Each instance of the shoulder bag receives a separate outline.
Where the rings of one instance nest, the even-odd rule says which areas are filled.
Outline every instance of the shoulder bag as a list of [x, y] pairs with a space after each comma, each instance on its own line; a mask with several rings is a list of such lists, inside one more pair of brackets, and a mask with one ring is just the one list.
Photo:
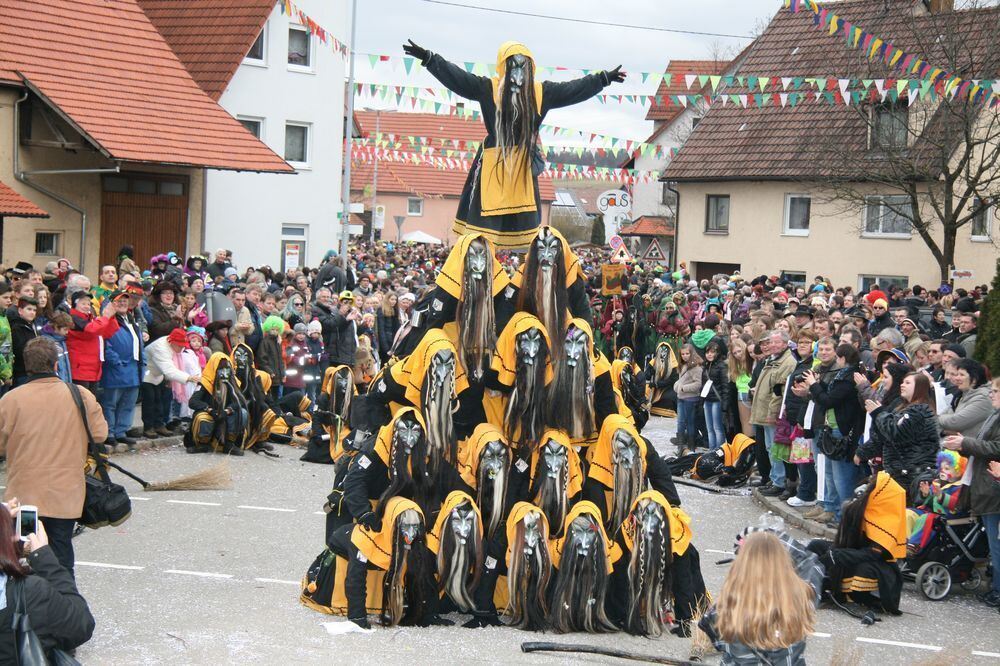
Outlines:
[[78, 522], [92, 529], [109, 525], [116, 526], [126, 521], [131, 515], [131, 501], [124, 487], [111, 481], [104, 460], [105, 454], [99, 451], [91, 433], [82, 398], [76, 385], [67, 384], [83, 422], [88, 442], [88, 454], [93, 461], [93, 473], [85, 473], [85, 497], [83, 511]]
[[17, 665], [22, 666], [80, 666], [78, 661], [68, 653], [58, 648], [51, 649], [47, 656], [41, 641], [31, 626], [30, 619], [24, 597], [24, 580], [12, 580], [13, 604], [12, 627], [15, 637], [15, 647], [17, 655]]

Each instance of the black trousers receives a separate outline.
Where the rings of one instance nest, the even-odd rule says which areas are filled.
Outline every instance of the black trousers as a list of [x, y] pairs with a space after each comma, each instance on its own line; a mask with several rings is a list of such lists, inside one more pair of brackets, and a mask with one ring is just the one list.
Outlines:
[[358, 559], [358, 550], [351, 540], [354, 524], [350, 523], [335, 528], [328, 538], [328, 545], [331, 551], [347, 560], [347, 569], [345, 577], [345, 595], [348, 606], [348, 619], [358, 619], [367, 617], [367, 576], [368, 564]]
[[755, 443], [754, 447], [758, 473], [764, 483], [768, 483], [770, 478], [771, 464], [766, 443], [765, 442], [764, 427], [754, 425], [754, 435]]
[[74, 566], [75, 558], [73, 546], [71, 541], [76, 522], [74, 519], [53, 518], [41, 516], [40, 519], [45, 529], [50, 547], [61, 565], [75, 578]]
[[149, 430], [165, 425], [169, 417], [171, 394], [170, 388], [165, 379], [158, 386], [145, 382], [141, 382], [142, 412], [142, 418], [144, 429]]

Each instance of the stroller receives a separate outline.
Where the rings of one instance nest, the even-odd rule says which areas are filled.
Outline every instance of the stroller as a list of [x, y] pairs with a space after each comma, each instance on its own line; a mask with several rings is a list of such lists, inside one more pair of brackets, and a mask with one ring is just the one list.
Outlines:
[[990, 559], [987, 535], [984, 526], [977, 517], [968, 516], [952, 518], [939, 517], [934, 521], [933, 534], [927, 544], [920, 550], [909, 555], [906, 560], [900, 563], [904, 579], [915, 582], [923, 595], [929, 600], [936, 601], [945, 599], [949, 594], [955, 580], [967, 591], [976, 590], [981, 584]]

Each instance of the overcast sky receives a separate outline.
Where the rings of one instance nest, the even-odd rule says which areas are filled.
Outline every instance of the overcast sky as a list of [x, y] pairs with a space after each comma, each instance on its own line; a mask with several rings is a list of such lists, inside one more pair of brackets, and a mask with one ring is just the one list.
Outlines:
[[[401, 47], [407, 37], [453, 61], [495, 62], [497, 47], [506, 40], [522, 41], [532, 50], [539, 65], [608, 70], [621, 63], [626, 71], [662, 71], [671, 59], [709, 59], [721, 51], [733, 55], [743, 48], [750, 40], [663, 32], [632, 28], [580, 24], [548, 19], [519, 16], [434, 4], [420, 0], [359, 0], [358, 49], [362, 52], [403, 56]], [[479, 0], [447, 0], [462, 4], [623, 24], [749, 36], [781, 7], [780, 0], [639, 0], [553, 0], [543, 3], [532, 0], [509, 0], [502, 2]], [[597, 100], [548, 114], [546, 123], [634, 139], [645, 139], [653, 126], [644, 120], [646, 110], [638, 104], [602, 105]], [[359, 58], [356, 81], [429, 86], [438, 86], [426, 72], [409, 74], [382, 64], [373, 70], [364, 57]], [[655, 93], [655, 84], [635, 77], [625, 83], [606, 88], [606, 93]], [[364, 97], [358, 106], [381, 109]]]

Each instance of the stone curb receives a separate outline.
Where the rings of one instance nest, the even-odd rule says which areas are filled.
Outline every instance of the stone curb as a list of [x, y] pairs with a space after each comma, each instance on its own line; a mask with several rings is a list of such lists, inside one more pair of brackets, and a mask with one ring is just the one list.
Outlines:
[[[136, 452], [166, 448], [182, 444], [182, 435], [165, 437], [154, 439], [138, 439], [135, 448]], [[129, 447], [123, 443], [118, 443], [114, 448], [113, 455], [129, 454]]]
[[802, 513], [775, 497], [768, 497], [760, 494], [758, 489], [754, 488], [751, 495], [757, 503], [782, 518], [786, 524], [800, 529], [812, 536], [829, 540], [833, 540], [836, 534], [835, 529], [818, 522], [805, 519]]

